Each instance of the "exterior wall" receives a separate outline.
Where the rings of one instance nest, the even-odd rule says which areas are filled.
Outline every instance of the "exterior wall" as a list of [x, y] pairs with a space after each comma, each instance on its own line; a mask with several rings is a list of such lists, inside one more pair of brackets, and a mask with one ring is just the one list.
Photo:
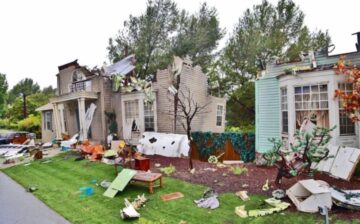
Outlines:
[[295, 86], [311, 85], [316, 84], [327, 84], [328, 88], [329, 117], [329, 128], [334, 126], [338, 127], [332, 132], [332, 137], [331, 144], [347, 146], [354, 147], [359, 147], [359, 128], [357, 123], [355, 128], [356, 132], [356, 135], [341, 136], [339, 126], [339, 102], [338, 98], [334, 99], [334, 91], [338, 88], [338, 84], [345, 82], [344, 76], [340, 75], [336, 75], [333, 70], [326, 70], [324, 71], [320, 71], [295, 75], [290, 75], [284, 76], [279, 79], [280, 83], [280, 87], [287, 87], [288, 101], [288, 112], [289, 132], [288, 134], [289, 142], [293, 142], [294, 138], [293, 136], [295, 132], [295, 108], [294, 101], [295, 103], [294, 90]]
[[[225, 98], [220, 98], [214, 97], [208, 94], [208, 87], [207, 76], [201, 71], [201, 67], [197, 66], [193, 67], [189, 60], [182, 60], [180, 78], [179, 93], [182, 92], [186, 96], [190, 93], [192, 98], [200, 105], [207, 105], [207, 106], [203, 113], [196, 115], [191, 123], [192, 131], [202, 131], [223, 132], [225, 129], [225, 122], [226, 100]], [[168, 87], [172, 85], [173, 81], [172, 72], [168, 69], [157, 71], [157, 82], [153, 82], [153, 87], [157, 94], [157, 114], [159, 118], [157, 126], [159, 132], [171, 132], [175, 133], [184, 134], [186, 133], [179, 120], [175, 124], [173, 115], [174, 107], [172, 96], [168, 91]], [[218, 103], [224, 106], [224, 111], [222, 126], [216, 126], [216, 112]], [[179, 98], [182, 98], [181, 94], [179, 94]]]
[[[46, 111], [41, 111], [41, 116], [42, 124], [41, 122], [42, 131], [41, 136], [42, 134], [42, 141], [43, 143], [48, 142], [54, 139], [55, 137], [54, 116], [52, 116], [52, 130], [48, 130], [46, 129], [44, 124], [45, 112], [48, 112]], [[52, 110], [47, 110], [50, 111], [52, 112]]]
[[272, 144], [267, 140], [270, 138], [280, 138], [280, 100], [279, 96], [280, 92], [278, 79], [274, 78], [265, 79], [257, 80], [255, 84], [256, 110], [256, 141], [255, 143], [256, 151], [262, 153], [272, 148]]

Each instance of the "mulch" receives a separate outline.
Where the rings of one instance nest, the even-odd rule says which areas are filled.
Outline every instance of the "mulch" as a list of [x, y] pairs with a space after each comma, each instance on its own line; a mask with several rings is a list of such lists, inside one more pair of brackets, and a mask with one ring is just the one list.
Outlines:
[[[289, 179], [283, 178], [281, 186], [277, 186], [274, 182], [277, 174], [277, 170], [275, 167], [257, 166], [252, 163], [243, 164], [248, 170], [248, 172], [238, 175], [233, 174], [229, 169], [229, 167], [223, 168], [217, 168], [216, 165], [196, 160], [193, 160], [193, 166], [196, 172], [192, 175], [189, 171], [189, 160], [185, 158], [171, 158], [155, 155], [157, 156], [149, 156], [151, 163], [151, 168], [152, 172], [160, 172], [160, 170], [154, 166], [157, 163], [161, 164], [161, 167], [165, 167], [171, 164], [176, 167], [176, 172], [170, 175], [173, 177], [188, 182], [207, 186], [219, 193], [230, 192], [234, 193], [241, 190], [246, 190], [251, 198], [251, 194], [259, 194], [271, 196], [272, 191], [280, 188], [284, 190], [288, 189], [299, 180], [306, 179], [313, 179], [326, 181], [330, 186], [334, 186], [341, 189], [360, 189], [360, 181], [355, 178], [349, 182], [347, 181], [333, 178], [323, 173], [315, 173], [313, 177], [302, 175]], [[335, 214], [337, 218], [350, 220], [353, 219], [360, 219], [360, 212], [336, 207], [334, 204], [330, 214]], [[266, 192], [262, 191], [262, 187], [265, 183], [267, 179], [269, 182], [270, 190]], [[297, 211], [293, 205], [291, 211]], [[208, 169], [210, 168], [215, 168], [215, 171]]]

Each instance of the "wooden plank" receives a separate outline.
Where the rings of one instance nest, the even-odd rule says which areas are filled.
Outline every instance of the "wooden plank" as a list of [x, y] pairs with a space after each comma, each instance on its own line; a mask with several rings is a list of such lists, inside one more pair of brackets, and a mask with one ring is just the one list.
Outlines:
[[[359, 160], [359, 154], [360, 156], [359, 149], [358, 149], [346, 147], [347, 148], [340, 148], [338, 153], [335, 159], [332, 167], [330, 171], [330, 172], [332, 176], [346, 180], [350, 180], [353, 173]], [[351, 162], [354, 161], [356, 162]]]
[[113, 198], [116, 194], [119, 191], [123, 191], [124, 187], [125, 188], [136, 173], [136, 171], [134, 170], [127, 169], [123, 169], [117, 176], [106, 191], [105, 191], [103, 195], [108, 197]]

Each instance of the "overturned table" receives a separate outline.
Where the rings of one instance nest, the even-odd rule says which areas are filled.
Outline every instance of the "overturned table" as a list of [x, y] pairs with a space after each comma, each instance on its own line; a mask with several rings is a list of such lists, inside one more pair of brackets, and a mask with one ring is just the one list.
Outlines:
[[[147, 184], [148, 184], [150, 194], [151, 193], [153, 193], [153, 188], [156, 187], [162, 187], [162, 174], [160, 173], [153, 173], [141, 171], [137, 171], [137, 172], [131, 181], [134, 182], [141, 182]], [[154, 185], [157, 180], [159, 181], [159, 183], [158, 185]]]

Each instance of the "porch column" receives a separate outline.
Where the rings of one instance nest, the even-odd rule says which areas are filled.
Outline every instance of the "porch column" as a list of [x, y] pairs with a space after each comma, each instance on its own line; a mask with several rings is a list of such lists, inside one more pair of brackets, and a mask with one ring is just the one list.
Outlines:
[[80, 128], [79, 132], [80, 136], [80, 140], [88, 139], [87, 138], [87, 131], [85, 125], [85, 99], [83, 98], [79, 98], [78, 100], [78, 104], [79, 120], [79, 124]]
[[63, 104], [59, 104], [58, 107], [59, 111], [59, 115], [61, 128], [61, 133], [65, 133], [66, 130], [65, 129], [64, 113], [64, 106]]
[[60, 119], [58, 110], [58, 106], [57, 103], [53, 103], [53, 113], [54, 117], [55, 127], [56, 138], [59, 139], [62, 137], [61, 134]]

